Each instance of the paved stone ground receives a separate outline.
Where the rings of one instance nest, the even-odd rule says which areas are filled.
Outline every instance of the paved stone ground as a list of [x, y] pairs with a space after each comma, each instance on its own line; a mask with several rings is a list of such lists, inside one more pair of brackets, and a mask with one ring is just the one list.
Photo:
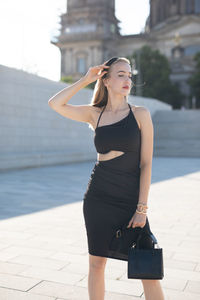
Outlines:
[[[82, 210], [82, 199], [95, 161], [64, 165], [4, 172], [0, 173], [0, 300], [51, 300], [81, 300], [88, 300], [87, 282], [88, 278], [88, 258], [86, 234]], [[159, 245], [163, 248], [164, 262], [164, 279], [160, 281], [163, 288], [166, 300], [195, 300], [200, 299], [200, 172], [200, 159], [188, 158], [160, 158], [153, 158], [152, 179], [148, 202], [149, 206], [148, 216], [151, 229], [159, 241]], [[105, 300], [131, 300], [144, 299], [143, 289], [141, 281], [127, 278], [127, 262], [108, 258], [105, 274], [106, 295]]]

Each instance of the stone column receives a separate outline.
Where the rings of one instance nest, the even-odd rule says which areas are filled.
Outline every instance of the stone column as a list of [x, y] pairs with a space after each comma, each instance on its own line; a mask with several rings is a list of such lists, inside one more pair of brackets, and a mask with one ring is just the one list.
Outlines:
[[66, 50], [65, 48], [61, 48], [60, 50], [61, 54], [61, 76], [65, 76], [66, 74]]

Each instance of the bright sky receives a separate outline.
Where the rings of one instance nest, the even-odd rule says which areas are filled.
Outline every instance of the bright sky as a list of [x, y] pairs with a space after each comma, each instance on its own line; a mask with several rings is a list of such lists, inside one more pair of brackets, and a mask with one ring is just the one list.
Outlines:
[[[1, 38], [0, 57], [0, 64], [11, 67], [23, 70], [56, 81], [60, 79], [60, 50], [55, 46], [50, 43], [51, 38], [58, 32], [59, 26], [59, 14], [66, 12], [66, 0], [7, 0], [5, 1], [0, 1], [0, 34]], [[121, 33], [122, 35], [140, 33], [143, 29], [149, 13], [149, 0], [116, 0], [116, 16], [120, 21]]]

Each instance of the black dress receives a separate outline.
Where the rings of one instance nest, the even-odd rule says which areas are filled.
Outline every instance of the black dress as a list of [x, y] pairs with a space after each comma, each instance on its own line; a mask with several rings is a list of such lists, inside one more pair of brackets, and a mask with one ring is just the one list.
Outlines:
[[[110, 249], [112, 239], [117, 229], [125, 224], [128, 224], [136, 209], [139, 196], [140, 174], [140, 160], [141, 138], [141, 133], [136, 120], [129, 103], [128, 103], [130, 110], [128, 115], [119, 121], [111, 124], [98, 127], [99, 120], [105, 108], [104, 107], [98, 119], [97, 126], [95, 130], [94, 141], [95, 146], [98, 153], [106, 153], [112, 150], [125, 152], [114, 158], [102, 161], [96, 161], [91, 174], [83, 200], [83, 211], [87, 236], [89, 254], [93, 255], [123, 260], [128, 261], [128, 247], [126, 253], [122, 253]], [[129, 228], [135, 232], [134, 240], [136, 240], [141, 228], [141, 227]], [[146, 223], [142, 231], [151, 232], [148, 220], [146, 216]]]

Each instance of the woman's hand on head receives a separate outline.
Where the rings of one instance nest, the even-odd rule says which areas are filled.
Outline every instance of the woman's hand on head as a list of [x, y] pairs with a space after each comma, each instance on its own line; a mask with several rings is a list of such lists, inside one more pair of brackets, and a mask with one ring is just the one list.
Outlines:
[[96, 66], [93, 67], [90, 67], [88, 71], [84, 76], [85, 80], [89, 83], [88, 84], [93, 82], [100, 78], [109, 71], [103, 71], [103, 69], [109, 69], [109, 66], [107, 66], [104, 64]]

